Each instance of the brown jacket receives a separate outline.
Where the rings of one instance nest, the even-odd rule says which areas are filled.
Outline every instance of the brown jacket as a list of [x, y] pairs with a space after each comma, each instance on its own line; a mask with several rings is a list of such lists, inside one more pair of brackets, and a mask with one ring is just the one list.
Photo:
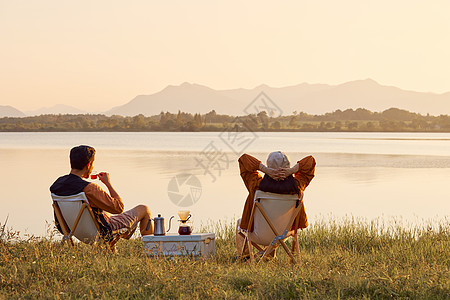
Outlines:
[[89, 183], [83, 190], [84, 194], [85, 193], [91, 207], [95, 207], [112, 214], [119, 214], [123, 212], [124, 208], [124, 204], [120, 198], [114, 198], [112, 197], [98, 185], [94, 183]]
[[[243, 154], [239, 159], [240, 174], [249, 193], [245, 203], [241, 219], [240, 227], [243, 229], [248, 229], [248, 225], [254, 199], [255, 191], [259, 189], [259, 185], [263, 177], [257, 171], [261, 162], [261, 161], [247, 154]], [[302, 193], [314, 177], [316, 161], [312, 156], [308, 156], [297, 162], [299, 165], [299, 171], [293, 175], [298, 185], [301, 194]], [[300, 218], [298, 228], [306, 228], [308, 224], [307, 218], [303, 202], [302, 207], [297, 218]]]

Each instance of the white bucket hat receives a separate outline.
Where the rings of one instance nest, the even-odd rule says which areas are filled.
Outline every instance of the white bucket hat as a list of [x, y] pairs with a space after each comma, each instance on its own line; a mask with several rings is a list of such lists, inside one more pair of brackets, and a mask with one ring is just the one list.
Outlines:
[[270, 153], [267, 159], [267, 167], [274, 169], [281, 168], [289, 168], [290, 166], [290, 161], [287, 155], [284, 153], [280, 151], [277, 151]]

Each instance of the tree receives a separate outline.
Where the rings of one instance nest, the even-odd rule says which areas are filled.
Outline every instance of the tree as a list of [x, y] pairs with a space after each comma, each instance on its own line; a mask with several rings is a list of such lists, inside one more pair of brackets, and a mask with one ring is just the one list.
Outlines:
[[215, 110], [211, 110], [211, 111], [204, 115], [205, 123], [205, 124], [207, 123], [211, 123], [216, 122], [216, 118], [217, 114]]
[[137, 115], [132, 118], [131, 127], [131, 128], [135, 129], [140, 130], [144, 129], [146, 126], [146, 120], [144, 116], [145, 115], [140, 114], [138, 115]]
[[273, 122], [271, 126], [272, 128], [277, 130], [281, 129], [281, 123], [280, 121], [277, 121]]
[[348, 127], [349, 130], [353, 131], [357, 129], [358, 127], [358, 123], [356, 122], [349, 122], [347, 127]]
[[266, 111], [262, 111], [258, 113], [257, 116], [261, 124], [263, 129], [268, 129], [269, 125], [269, 118]]
[[193, 127], [194, 125], [196, 129], [198, 129], [202, 127], [202, 119], [201, 115], [196, 113], [194, 116]]
[[295, 114], [294, 116], [292, 116], [289, 122], [289, 126], [293, 128], [296, 128], [298, 126], [297, 117]]
[[366, 125], [367, 130], [372, 131], [375, 129], [375, 126], [373, 122], [367, 122]]
[[258, 129], [259, 127], [259, 121], [256, 114], [250, 114], [243, 119], [243, 124], [246, 128], [252, 130], [250, 131], [254, 131]]
[[304, 123], [302, 126], [303, 131], [315, 131], [317, 129], [315, 125], [310, 123]]

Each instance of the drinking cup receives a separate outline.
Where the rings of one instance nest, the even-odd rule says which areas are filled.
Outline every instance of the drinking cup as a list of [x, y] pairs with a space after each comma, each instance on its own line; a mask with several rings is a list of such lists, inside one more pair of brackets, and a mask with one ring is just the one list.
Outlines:
[[98, 178], [98, 173], [99, 172], [93, 171], [90, 176], [90, 179], [94, 180]]

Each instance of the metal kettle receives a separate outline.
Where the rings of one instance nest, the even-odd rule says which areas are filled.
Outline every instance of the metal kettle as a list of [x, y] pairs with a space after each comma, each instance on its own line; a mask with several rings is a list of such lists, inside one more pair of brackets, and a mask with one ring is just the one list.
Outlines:
[[[164, 218], [160, 216], [162, 215], [160, 214], [159, 213], [157, 218], [156, 216], [153, 220], [154, 222], [154, 235], [157, 236], [164, 235], [166, 234], [165, 227]], [[171, 225], [171, 221], [174, 216], [172, 216], [169, 220], [169, 230], [168, 228], [167, 233], [170, 229]]]

